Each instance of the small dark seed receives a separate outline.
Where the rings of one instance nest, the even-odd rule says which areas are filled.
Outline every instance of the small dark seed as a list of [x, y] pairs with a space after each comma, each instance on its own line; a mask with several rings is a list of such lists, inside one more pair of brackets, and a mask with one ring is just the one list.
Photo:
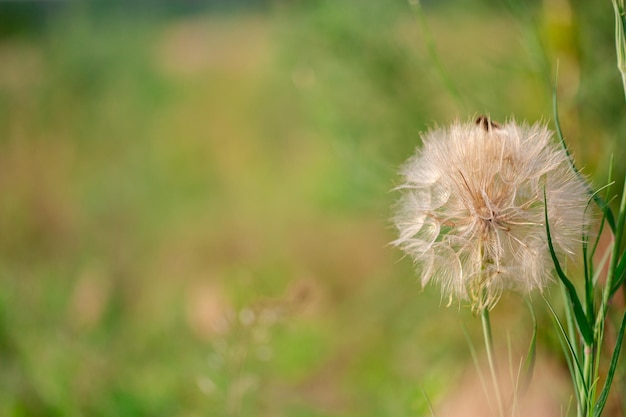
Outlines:
[[493, 129], [494, 128], [499, 129], [500, 125], [497, 123], [491, 120], [489, 117], [485, 116], [480, 116], [476, 119], [475, 124], [482, 127], [485, 131], [489, 131]]

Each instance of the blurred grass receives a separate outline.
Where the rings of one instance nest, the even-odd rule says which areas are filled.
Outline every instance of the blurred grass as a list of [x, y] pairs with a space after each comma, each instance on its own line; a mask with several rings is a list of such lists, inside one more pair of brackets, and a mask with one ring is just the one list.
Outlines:
[[[433, 124], [488, 112], [493, 118], [550, 119], [553, 56], [568, 55], [561, 65], [563, 123], [579, 163], [602, 184], [605, 156], [612, 151], [623, 156], [621, 94], [608, 94], [620, 85], [611, 53], [612, 35], [593, 23], [613, 20], [581, 2], [571, 2], [572, 19], [555, 23], [549, 19], [551, 6], [512, 9], [483, 2], [461, 7], [454, 1], [424, 10], [445, 70], [465, 100], [458, 102], [446, 90], [425, 49], [423, 34], [412, 10], [403, 2], [365, 2], [357, 10], [347, 2], [316, 1], [278, 5], [266, 12], [177, 14], [97, 13], [85, 8], [54, 13], [36, 30], [4, 35], [0, 46], [0, 415], [21, 416], [91, 415], [264, 416], [399, 416], [428, 414], [423, 388], [437, 404], [471, 364], [459, 322], [476, 331], [474, 320], [463, 311], [442, 308], [436, 288], [420, 292], [409, 262], [386, 244], [394, 237], [388, 220], [396, 167], [412, 153], [421, 132]], [[519, 323], [519, 338], [529, 335], [528, 317], [519, 318], [516, 302], [501, 314], [502, 323]], [[550, 40], [563, 32], [577, 35]]]

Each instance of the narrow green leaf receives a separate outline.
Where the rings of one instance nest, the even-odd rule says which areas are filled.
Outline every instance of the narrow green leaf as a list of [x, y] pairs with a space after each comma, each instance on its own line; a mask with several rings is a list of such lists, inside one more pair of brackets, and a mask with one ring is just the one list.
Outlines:
[[589, 318], [589, 323], [594, 321], [593, 315], [594, 313], [593, 304], [594, 292], [592, 278], [591, 264], [588, 259], [588, 234], [585, 232], [583, 232], [583, 241], [582, 245], [583, 259], [584, 276], [585, 288], [584, 295], [585, 293], [585, 311]]
[[564, 302], [563, 308], [565, 315], [565, 320], [564, 322], [567, 326], [567, 330], [568, 336], [571, 342], [576, 353], [578, 358], [582, 357], [583, 353], [579, 348], [579, 333], [576, 325], [574, 321], [574, 317], [573, 308], [568, 296], [567, 291], [564, 285], [560, 285], [559, 288], [563, 298]]
[[[615, 249], [614, 256], [617, 255], [620, 248], [626, 222], [626, 176], [624, 179], [624, 183], [618, 216], [618, 221], [617, 226], [615, 232], [615, 238], [614, 247]], [[616, 256], [612, 261], [613, 266], [616, 266], [618, 260]]]
[[535, 361], [537, 329], [537, 322], [534, 310], [532, 305], [527, 298], [526, 302], [529, 308], [531, 314], [533, 326], [533, 331], [531, 340], [528, 351], [525, 358], [523, 367], [524, 373], [521, 388], [522, 392], [526, 391], [531, 381], [534, 370]]
[[625, 33], [626, 25], [626, 17], [624, 14], [623, 0], [619, 2], [612, 0], [615, 14], [615, 41], [617, 60], [617, 67], [621, 75], [624, 92], [626, 93], [626, 37]]
[[467, 107], [462, 95], [458, 91], [452, 77], [449, 76], [439, 56], [436, 46], [434, 37], [429, 27], [423, 10], [419, 0], [410, 0], [409, 4], [413, 11], [418, 21], [429, 57], [445, 89], [460, 107]]
[[[570, 354], [565, 340], [563, 336], [560, 332], [557, 332], [559, 341], [565, 357], [574, 390], [578, 403], [582, 402], [579, 396], [580, 394], [578, 389], [576, 389], [579, 378], [579, 374], [575, 370], [572, 359]], [[554, 326], [558, 331], [558, 326], [555, 319], [553, 317]], [[568, 412], [563, 415], [568, 416], [569, 414]]]
[[[553, 88], [553, 95], [552, 100], [554, 121], [557, 135], [562, 145], [565, 144], [564, 140], [564, 136], [561, 128], [558, 110], [557, 87], [557, 81], [555, 78], [555, 82]], [[565, 145], [564, 147], [569, 157], [569, 153]], [[558, 65], [557, 67], [557, 78], [558, 76]]]
[[626, 278], [626, 256], [622, 256], [617, 267], [615, 274], [614, 280], [609, 297], [610, 299], [614, 294], [624, 282]]
[[424, 397], [430, 413], [432, 417], [436, 417], [436, 415], [433, 407], [429, 397], [427, 393], [423, 387], [422, 389], [422, 393]]
[[624, 282], [621, 276], [617, 274], [624, 256], [620, 257], [620, 251], [622, 239], [624, 232], [624, 228], [626, 224], [626, 178], [625, 178], [618, 215], [618, 222], [614, 237], [611, 259], [605, 287], [603, 294], [602, 303], [600, 307], [600, 313], [598, 319], [603, 321], [611, 295], [619, 288], [615, 286], [615, 282], [618, 281]]
[[564, 136], [561, 128], [558, 109], [557, 91], [558, 73], [558, 62], [557, 64], [557, 68], [555, 77], [555, 81], [553, 87], [553, 98], [552, 102], [553, 106], [553, 114], [554, 120], [557, 136], [568, 157], [570, 157], [570, 154], [564, 140]]
[[[594, 256], [598, 247], [600, 240], [606, 221], [606, 212], [603, 213], [597, 234], [590, 253], [588, 250], [589, 238], [587, 231], [583, 232], [583, 252], [585, 287], [585, 311], [591, 324], [595, 321], [595, 313], [594, 298], [595, 286], [597, 281], [594, 269]], [[595, 191], [594, 196], [606, 189], [607, 199], [612, 182], [613, 155], [611, 155], [609, 166], [608, 182], [605, 186]], [[593, 200], [593, 195], [588, 200], [583, 214], [586, 216]], [[598, 271], [602, 271], [601, 267]]]
[[[607, 206], [611, 203], [610, 194], [610, 189], [614, 182], [612, 179], [613, 173], [614, 160], [614, 156], [615, 155], [611, 154], [608, 173], [607, 184], [595, 192], [598, 193], [605, 188], [606, 192], [605, 200]], [[604, 229], [604, 226], [607, 221], [607, 211], [603, 209], [602, 213], [603, 213], [602, 217], [593, 248], [590, 254], [590, 260], [594, 256], [598, 247], [602, 233]]]
[[[579, 333], [573, 317], [574, 316], [572, 304], [569, 301], [566, 289], [564, 285], [560, 285], [559, 287], [564, 303], [563, 307], [565, 314], [565, 322], [567, 325], [567, 333], [571, 347], [575, 353], [574, 359], [569, 359], [569, 356], [566, 341], [563, 340], [563, 336], [558, 338], [565, 353], [565, 357], [572, 363], [572, 360], [579, 361], [578, 364], [582, 363], [581, 359], [584, 355], [584, 351], [579, 350]], [[585, 383], [585, 379], [581, 374], [581, 372], [575, 372], [573, 364], [568, 362], [568, 366], [573, 383], [574, 390], [576, 394], [577, 401], [577, 405], [580, 406], [585, 402], [586, 394], [581, 391], [580, 387], [584, 387]]]
[[597, 266], [597, 268], [594, 273], [594, 275], [592, 279], [594, 287], [597, 286], [599, 280], [605, 268], [612, 253], [612, 251], [606, 250], [600, 261]]
[[[557, 73], [553, 88], [553, 115], [557, 136], [568, 158], [570, 165], [578, 177], [582, 178], [584, 181], [584, 178], [574, 164], [570, 153], [565, 142], [563, 133], [561, 128], [558, 110], [557, 89], [558, 67], [557, 65]], [[614, 215], [611, 209], [604, 199], [596, 193], [594, 193], [592, 189], [588, 187], [588, 192], [592, 197], [594, 201], [602, 211], [606, 217], [606, 219], [613, 233], [615, 233], [616, 225]]]
[[[544, 296], [544, 301], [545, 301], [552, 315], [555, 325], [559, 331], [560, 340], [565, 343], [566, 353], [569, 352], [569, 357], [567, 354], [566, 356], [571, 364], [570, 369], [573, 368], [573, 371], [577, 371], [577, 374], [571, 373], [572, 369], [570, 371], [576, 387], [576, 380], [573, 378], [577, 375], [582, 382], [585, 394], [588, 392], [588, 388], [584, 379], [584, 376], [580, 362], [576, 353], [569, 338], [566, 333], [564, 328], [552, 306]], [[577, 394], [578, 396], [578, 390], [576, 390]], [[583, 400], [579, 398], [579, 401]], [[575, 367], [572, 365], [576, 365]]]
[[487, 388], [487, 385], [482, 371], [482, 367], [480, 366], [474, 345], [469, 334], [464, 326], [462, 326], [462, 330], [468, 344], [469, 349], [482, 387], [483, 391], [486, 396], [489, 406], [493, 411], [494, 409], [490, 399], [491, 397]]
[[544, 204], [545, 224], [550, 254], [554, 263], [556, 272], [567, 291], [568, 296], [573, 308], [576, 321], [579, 330], [586, 344], [591, 346], [593, 343], [593, 332], [587, 317], [584, 312], [580, 301], [574, 286], [565, 274], [561, 267], [555, 252], [551, 237], [548, 215], [547, 200], [546, 193], [544, 187]]
[[622, 320], [616, 343], [605, 383], [594, 409], [594, 417], [599, 417], [604, 409], [612, 383], [620, 353], [626, 324], [626, 312], [622, 319]]
[[615, 233], [616, 227], [615, 218], [613, 212], [608, 204], [601, 196], [596, 194], [593, 198], [595, 202], [602, 211], [605, 216], [606, 216], [606, 220], [610, 227], [613, 233]]

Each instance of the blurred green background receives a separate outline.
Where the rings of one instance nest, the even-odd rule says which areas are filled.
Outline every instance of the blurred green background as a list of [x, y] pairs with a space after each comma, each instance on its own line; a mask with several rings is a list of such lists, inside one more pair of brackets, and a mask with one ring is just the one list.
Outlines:
[[[559, 99], [563, 129], [580, 167], [599, 185], [605, 184], [609, 154], [615, 153], [617, 179], [624, 174], [624, 99], [615, 61], [611, 2], [552, 0], [527, 2], [487, 1], [423, 1], [422, 8], [401, 0], [240, 1], [76, 2], [0, 2], [0, 416], [294, 416], [428, 416], [428, 398], [438, 410], [473, 366], [463, 327], [474, 337], [480, 356], [479, 323], [464, 309], [446, 308], [435, 287], [421, 291], [410, 261], [388, 244], [395, 236], [390, 221], [397, 167], [419, 146], [419, 133], [433, 126], [488, 113], [492, 118], [551, 122], [554, 74], [559, 61]], [[522, 301], [513, 297], [494, 310], [497, 343], [527, 346], [531, 325]], [[560, 358], [559, 345], [543, 333], [538, 342], [546, 357]], [[539, 311], [540, 321], [550, 331], [551, 325]]]

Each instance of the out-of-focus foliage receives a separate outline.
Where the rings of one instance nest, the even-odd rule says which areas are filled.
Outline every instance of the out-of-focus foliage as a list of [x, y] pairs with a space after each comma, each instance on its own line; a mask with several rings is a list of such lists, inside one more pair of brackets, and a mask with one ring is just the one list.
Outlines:
[[[33, 21], [27, 12], [0, 41], [0, 415], [355, 416], [403, 416], [429, 413], [423, 390], [437, 406], [471, 362], [459, 321], [474, 335], [477, 323], [464, 311], [444, 308], [435, 289], [420, 292], [409, 261], [387, 245], [394, 235], [389, 220], [396, 169], [419, 143], [419, 133], [432, 125], [488, 112], [494, 119], [551, 119], [551, 73], [557, 55], [568, 54], [561, 62], [563, 125], [581, 166], [604, 169], [604, 157], [612, 150], [623, 151], [617, 138], [623, 130], [619, 77], [614, 70], [611, 33], [594, 22], [612, 19], [582, 2], [570, 7], [569, 36], [560, 45], [556, 23], [549, 19], [551, 2], [522, 9], [484, 2], [423, 2], [427, 33], [408, 2], [367, 0], [363, 2], [329, 1], [257, 3], [249, 10], [163, 6], [149, 12], [140, 6], [46, 4]], [[503, 307], [498, 318], [524, 340], [531, 331], [520, 300], [511, 299], [512, 311]], [[426, 46], [429, 32], [446, 75], [458, 92], [457, 98], [448, 90]], [[0, 21], [10, 22], [4, 8], [0, 4]]]

